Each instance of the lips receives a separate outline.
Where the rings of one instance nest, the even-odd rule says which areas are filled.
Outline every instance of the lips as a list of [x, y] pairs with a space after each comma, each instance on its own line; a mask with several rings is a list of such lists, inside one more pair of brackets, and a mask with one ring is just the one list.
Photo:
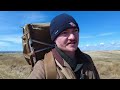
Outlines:
[[77, 41], [72, 41], [67, 44], [75, 44], [76, 42]]

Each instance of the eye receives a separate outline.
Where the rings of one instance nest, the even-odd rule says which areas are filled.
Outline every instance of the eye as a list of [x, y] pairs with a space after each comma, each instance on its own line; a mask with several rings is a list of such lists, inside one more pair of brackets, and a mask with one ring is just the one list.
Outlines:
[[78, 29], [74, 29], [73, 32], [78, 32]]
[[75, 32], [79, 31], [77, 30], [79, 29], [74, 29]]
[[67, 34], [67, 31], [64, 31], [60, 34]]

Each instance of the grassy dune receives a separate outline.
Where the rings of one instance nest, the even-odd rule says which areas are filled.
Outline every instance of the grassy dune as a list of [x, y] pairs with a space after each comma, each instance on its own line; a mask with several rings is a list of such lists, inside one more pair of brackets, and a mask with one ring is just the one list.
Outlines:
[[96, 51], [94, 52], [85, 52], [87, 53], [91, 56], [99, 73], [102, 80], [103, 79], [120, 79], [120, 68], [119, 70], [120, 66], [120, 51], [97, 51], [99, 52]]
[[24, 58], [22, 54], [18, 53], [14, 53], [10, 54], [9, 52], [9, 54], [5, 53], [6, 54], [0, 54], [0, 79], [23, 79], [27, 78], [30, 72], [31, 68], [31, 66], [27, 64], [27, 63]]
[[[5, 54], [0, 53], [0, 79], [23, 79], [27, 78], [30, 73], [31, 67], [32, 66], [28, 65], [23, 56], [22, 53], [3, 53]], [[99, 74], [100, 74], [100, 78], [103, 79], [120, 79], [120, 68], [119, 70], [120, 66], [120, 51], [96, 51], [92, 52], [94, 51], [90, 51], [88, 52], [84, 52], [88, 54], [92, 57], [92, 58], [94, 62]]]

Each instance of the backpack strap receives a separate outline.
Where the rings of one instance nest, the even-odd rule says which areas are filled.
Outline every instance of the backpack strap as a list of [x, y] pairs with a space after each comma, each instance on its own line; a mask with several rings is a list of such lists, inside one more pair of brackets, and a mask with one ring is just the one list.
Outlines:
[[[58, 65], [61, 70], [61, 71], [67, 79], [75, 79], [75, 76], [73, 72], [73, 75], [69, 75], [68, 71], [67, 71], [65, 67], [64, 69], [64, 63], [63, 59], [60, 55], [56, 50], [55, 48], [53, 49], [52, 50], [53, 56], [55, 57], [55, 61], [57, 65]], [[71, 72], [71, 74], [72, 74], [72, 73]]]
[[[44, 62], [46, 77], [46, 79], [56, 79], [57, 75], [57, 69], [56, 64], [61, 68], [61, 72], [64, 74], [67, 79], [73, 79], [73, 77], [71, 77], [68, 73], [68, 71], [62, 66], [64, 66], [64, 62], [62, 58], [59, 56], [58, 52], [54, 49], [52, 49], [52, 51], [46, 54], [45, 53]], [[56, 59], [54, 59], [55, 56]]]
[[53, 54], [52, 56], [52, 52], [48, 52], [50, 53], [45, 54], [44, 63], [46, 76], [46, 79], [56, 79], [57, 73], [56, 65], [54, 59]]
[[63, 66], [64, 66], [64, 62], [62, 58], [58, 52], [57, 52], [55, 48], [53, 49], [52, 50], [53, 55], [59, 63]]

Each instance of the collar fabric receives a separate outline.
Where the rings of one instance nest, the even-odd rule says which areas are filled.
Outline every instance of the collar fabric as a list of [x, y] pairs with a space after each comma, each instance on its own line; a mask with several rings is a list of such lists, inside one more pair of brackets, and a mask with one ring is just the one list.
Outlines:
[[[55, 48], [62, 58], [69, 64], [73, 71], [76, 69], [76, 66], [79, 66], [77, 65], [77, 60], [75, 59], [70, 58], [67, 54], [66, 54], [56, 46], [56, 45]], [[77, 57], [76, 57], [77, 58]], [[77, 68], [78, 68], [78, 67]]]

